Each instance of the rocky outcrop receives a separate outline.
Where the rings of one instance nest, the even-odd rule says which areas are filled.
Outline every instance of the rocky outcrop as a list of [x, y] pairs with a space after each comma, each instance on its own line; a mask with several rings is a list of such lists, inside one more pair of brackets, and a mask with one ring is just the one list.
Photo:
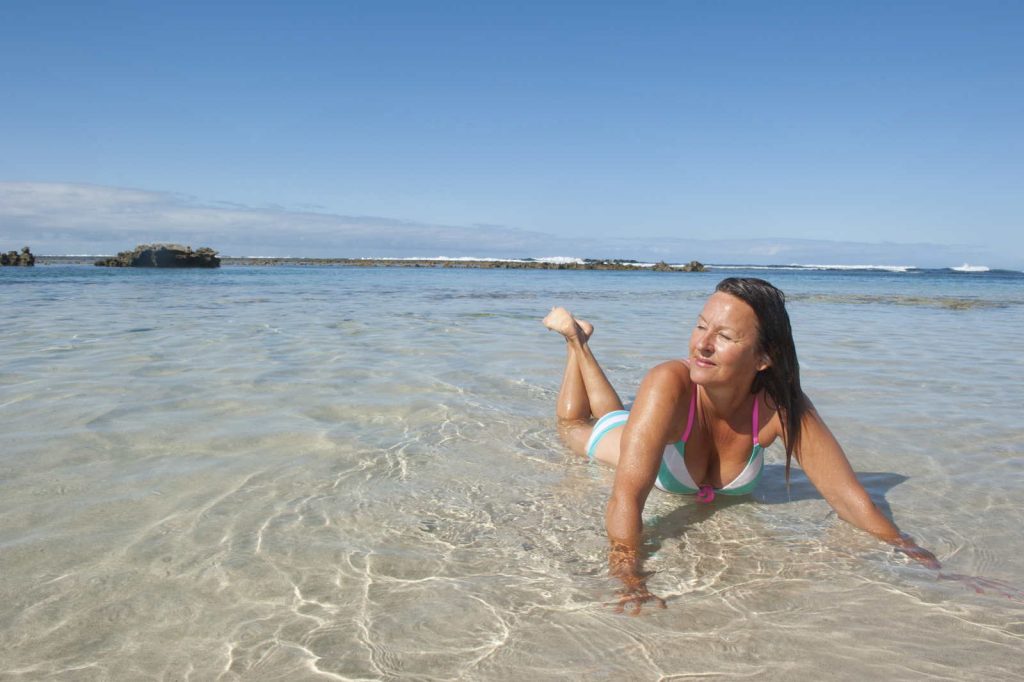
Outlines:
[[687, 264], [674, 266], [662, 261], [659, 262], [652, 267], [653, 271], [660, 272], [704, 272], [706, 269], [704, 265], [698, 261], [694, 260]]
[[20, 253], [12, 250], [6, 253], [0, 253], [0, 266], [35, 266], [35, 257], [30, 251], [29, 247], [25, 246]]
[[150, 267], [173, 268], [216, 268], [220, 266], [220, 259], [212, 248], [202, 247], [194, 251], [191, 247], [174, 244], [145, 244], [137, 246], [134, 250], [121, 252], [116, 256], [95, 261], [95, 265], [109, 267]]

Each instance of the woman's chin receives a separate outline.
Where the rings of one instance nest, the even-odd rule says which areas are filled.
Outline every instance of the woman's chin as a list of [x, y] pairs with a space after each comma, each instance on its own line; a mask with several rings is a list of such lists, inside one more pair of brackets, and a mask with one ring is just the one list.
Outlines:
[[700, 385], [704, 385], [714, 381], [713, 372], [713, 368], [700, 367], [691, 361], [690, 366], [690, 378], [693, 383]]

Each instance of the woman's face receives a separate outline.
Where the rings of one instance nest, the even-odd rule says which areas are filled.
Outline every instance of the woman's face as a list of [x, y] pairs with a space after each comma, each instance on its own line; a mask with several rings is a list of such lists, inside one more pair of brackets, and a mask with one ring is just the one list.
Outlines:
[[770, 364], [768, 358], [758, 351], [758, 323], [756, 315], [750, 306], [738, 298], [723, 292], [716, 292], [707, 301], [696, 322], [690, 338], [689, 351], [691, 380], [700, 385], [751, 384], [757, 372]]

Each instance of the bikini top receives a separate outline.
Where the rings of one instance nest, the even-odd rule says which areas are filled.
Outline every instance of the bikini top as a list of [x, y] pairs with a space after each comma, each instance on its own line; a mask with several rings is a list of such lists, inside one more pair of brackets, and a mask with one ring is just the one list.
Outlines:
[[690, 401], [687, 425], [681, 440], [666, 446], [663, 455], [656, 486], [668, 492], [680, 494], [706, 494], [705, 489], [713, 490], [712, 497], [714, 493], [729, 495], [741, 495], [751, 493], [759, 481], [763, 471], [764, 461], [764, 449], [759, 442], [759, 400], [755, 398], [752, 413], [752, 450], [745, 467], [736, 478], [721, 488], [713, 488], [709, 486], [701, 486], [694, 482], [685, 465], [685, 446], [693, 427], [697, 404], [697, 387], [694, 383]]

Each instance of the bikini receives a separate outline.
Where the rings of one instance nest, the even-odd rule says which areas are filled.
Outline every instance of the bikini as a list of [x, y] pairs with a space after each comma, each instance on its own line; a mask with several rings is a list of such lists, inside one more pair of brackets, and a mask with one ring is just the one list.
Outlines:
[[[715, 494], [742, 495], [752, 492], [761, 478], [764, 465], [764, 449], [759, 442], [759, 402], [755, 397], [752, 415], [752, 450], [745, 467], [737, 477], [721, 488], [697, 485], [693, 480], [686, 467], [685, 460], [685, 447], [692, 430], [697, 407], [697, 385], [694, 384], [689, 407], [687, 426], [680, 441], [666, 445], [662, 457], [659, 472], [655, 484], [660, 490], [676, 494], [696, 494], [704, 501], [710, 501]], [[629, 411], [619, 410], [604, 415], [596, 423], [587, 444], [587, 455], [592, 460], [598, 444], [609, 431], [624, 425], [628, 419]]]

